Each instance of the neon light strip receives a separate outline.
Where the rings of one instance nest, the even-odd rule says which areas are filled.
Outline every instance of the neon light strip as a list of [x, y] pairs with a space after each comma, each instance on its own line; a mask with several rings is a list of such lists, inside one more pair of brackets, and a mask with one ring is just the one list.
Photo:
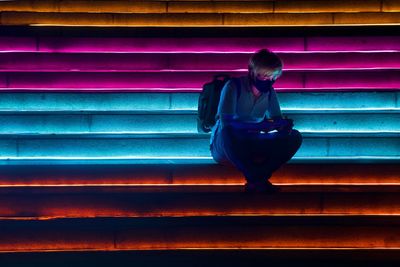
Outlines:
[[[146, 50], [146, 51], [107, 51], [90, 50], [70, 51], [43, 51], [29, 50], [25, 51], [17, 50], [0, 50], [0, 52], [5, 54], [10, 53], [18, 53], [47, 54], [52, 53], [63, 54], [67, 54], [71, 53], [76, 54], [86, 54], [90, 53], [97, 54], [181, 54], [222, 54], [243, 54], [250, 55], [254, 53], [254, 51], [214, 51], [208, 50], [200, 51], [196, 50], [196, 51], [185, 50], [179, 51], [180, 50], [168, 51], [158, 50], [150, 51]], [[273, 51], [279, 54], [336, 54], [341, 53], [345, 54], [349, 53], [356, 54], [356, 53], [367, 54], [396, 53], [400, 52], [400, 50], [342, 50], [338, 51], [330, 50], [295, 51], [289, 51], [276, 49]]]
[[294, 24], [276, 25], [272, 24], [264, 25], [256, 25], [240, 24], [234, 25], [212, 24], [201, 24], [203, 25], [193, 24], [186, 25], [178, 24], [168, 24], [164, 25], [154, 24], [149, 24], [145, 25], [132, 23], [133, 24], [120, 24], [116, 25], [104, 24], [61, 24], [53, 23], [55, 24], [37, 23], [32, 23], [27, 26], [38, 27], [47, 27], [51, 26], [56, 27], [90, 27], [97, 28], [95, 27], [108, 28], [128, 27], [143, 28], [153, 27], [162, 28], [169, 28], [173, 27], [182, 28], [215, 28], [219, 27], [228, 28], [254, 28], [267, 27], [271, 28], [304, 27], [346, 27], [353, 26], [357, 27], [376, 26], [396, 26], [400, 24], [400, 23], [369, 23], [339, 24], [330, 23], [322, 24]]
[[[93, 158], [61, 157], [0, 157], [0, 165], [11, 165], [15, 166], [22, 165], [87, 165], [87, 164], [94, 165], [112, 165], [117, 164], [122, 165], [129, 164], [135, 164], [139, 165], [144, 164], [172, 164], [176, 165], [187, 164], [217, 164], [211, 157], [193, 157], [187, 158], [183, 157], [179, 158], [146, 157], [138, 158], [100, 158], [91, 157]], [[338, 163], [346, 163], [351, 162], [359, 164], [384, 163], [396, 163], [400, 162], [400, 157], [378, 156], [368, 156], [346, 157], [295, 157], [288, 162], [290, 164], [300, 164], [323, 163], [329, 164]]]
[[294, 213], [270, 213], [272, 214], [264, 213], [233, 213], [231, 214], [214, 212], [208, 213], [199, 213], [191, 212], [194, 214], [186, 214], [178, 215], [170, 214], [166, 215], [158, 213], [151, 215], [136, 215], [138, 216], [130, 215], [115, 215], [110, 213], [110, 216], [81, 216], [77, 215], [73, 216], [55, 216], [21, 217], [1, 217], [0, 215], [0, 220], [9, 221], [32, 221], [30, 220], [46, 221], [58, 219], [93, 219], [110, 218], [112, 215], [112, 218], [178, 218], [205, 217], [223, 216], [227, 218], [238, 217], [245, 217], [249, 218], [260, 217], [268, 217], [272, 218], [281, 217], [295, 217], [299, 218], [314, 217], [326, 218], [333, 217], [356, 217], [367, 217], [371, 216], [378, 217], [398, 217], [400, 214], [398, 213], [334, 213], [330, 214], [316, 213], [308, 213], [304, 214]]
[[[67, 73], [71, 72], [88, 73], [99, 73], [122, 72], [145, 73], [199, 73], [207, 72], [210, 73], [228, 72], [231, 73], [239, 72], [237, 73], [243, 73], [247, 72], [247, 69], [133, 69], [91, 69], [87, 68], [77, 69], [68, 69], [61, 67], [61, 69], [57, 69], [57, 67], [53, 69], [37, 69], [35, 66], [35, 69], [24, 69], [20, 68], [16, 69], [6, 68], [0, 68], [0, 71], [4, 73], [11, 72], [21, 72], [40, 73], [44, 72], [49, 73]], [[400, 63], [399, 66], [387, 67], [364, 67], [322, 68], [292, 68], [282, 70], [285, 72], [304, 72], [319, 71], [317, 72], [326, 71], [351, 71], [353, 72], [369, 70], [400, 70]]]
[[[353, 112], [357, 113], [372, 112], [370, 113], [379, 112], [400, 112], [400, 108], [289, 108], [282, 108], [282, 112], [291, 112], [295, 111], [306, 112], [312, 112], [316, 111], [321, 112]], [[196, 110], [192, 109], [197, 112], [197, 108]]]
[[335, 247], [327, 247], [323, 248], [311, 247], [249, 247], [232, 247], [226, 248], [216, 247], [186, 248], [142, 248], [128, 249], [118, 248], [114, 247], [109, 249], [80, 248], [72, 249], [71, 248], [65, 249], [31, 249], [9, 250], [1, 250], [0, 254], [10, 253], [17, 254], [29, 252], [45, 253], [54, 252], [96, 252], [119, 251], [184, 251], [189, 251], [193, 250], [200, 251], [208, 251], [206, 250], [214, 251], [218, 250], [223, 251], [229, 251], [236, 250], [234, 251], [252, 250], [275, 251], [309, 251], [311, 250], [318, 251], [378, 251], [382, 252], [389, 251], [400, 251], [400, 247], [369, 247], [365, 248], [355, 247], [354, 248], [348, 247], [343, 248]]
[[[61, 137], [90, 136], [105, 135], [118, 137], [119, 135], [123, 136], [126, 135], [132, 137], [142, 137], [157, 138], [178, 137], [209, 138], [210, 133], [199, 133], [196, 131], [168, 132], [162, 131], [126, 131], [104, 132], [60, 132], [61, 133], [48, 131], [41, 132], [35, 131], [34, 133], [30, 133], [10, 132], [11, 133], [4, 132], [0, 133], [0, 136], [10, 135], [15, 136], [40, 137], [52, 137], [63, 136]], [[325, 131], [303, 130], [300, 127], [298, 130], [304, 135], [308, 135], [315, 136], [320, 134], [321, 137], [328, 136], [336, 136], [341, 137], [344, 135], [354, 135], [355, 138], [358, 135], [371, 135], [372, 138], [375, 135], [399, 135], [400, 138], [400, 131]]]
[[[0, 110], [0, 114], [15, 113], [19, 114], [23, 113], [27, 113], [31, 114], [37, 112], [39, 116], [42, 113], [51, 113], [57, 115], [60, 113], [66, 113], [71, 114], [75, 113], [80, 114], [91, 114], [93, 113], [106, 114], [110, 113], [115, 114], [153, 114], [157, 115], [168, 114], [197, 114], [197, 109], [180, 109], [162, 109], [152, 110], [140, 109], [136, 110], [124, 109], [126, 110], [118, 109], [111, 109], [107, 110], [99, 109], [87, 109], [65, 110], [47, 109], [41, 110], [37, 109], [33, 110], [17, 109], [19, 110], [4, 109]], [[400, 112], [400, 108], [281, 108], [282, 112], [293, 113], [314, 113], [318, 114], [323, 113], [356, 113], [398, 113]]]
[[[188, 92], [197, 93], [201, 92], [202, 88], [89, 88], [91, 87], [85, 88], [34, 88], [30, 87], [22, 88], [7, 88], [3, 87], [5, 88], [0, 88], [0, 92], [3, 91], [53, 91], [78, 92], [108, 92], [112, 93], [127, 92], [144, 92], [142, 93], [151, 92], [174, 92], [181, 93]], [[362, 92], [375, 91], [400, 91], [400, 87], [398, 88], [389, 88], [367, 87], [339, 87], [335, 88], [329, 87], [322, 87], [318, 88], [312, 87], [302, 88], [290, 87], [278, 87], [274, 89], [278, 92], [284, 92], [282, 91], [292, 92], [297, 92], [301, 91], [303, 93], [311, 92], [315, 91], [320, 92], [327, 92], [332, 91], [336, 92], [351, 91], [351, 92], [358, 91]]]
[[[245, 182], [236, 183], [186, 183], [182, 184], [178, 183], [165, 184], [149, 183], [142, 183], [138, 184], [132, 183], [114, 183], [110, 184], [104, 183], [93, 184], [87, 183], [81, 184], [77, 183], [73, 184], [72, 183], [42, 184], [39, 183], [35, 184], [0, 184], [0, 188], [26, 188], [58, 187], [62, 188], [69, 187], [73, 188], [76, 187], [129, 187], [138, 188], [145, 187], [143, 188], [158, 187], [172, 188], [187, 187], [242, 187]], [[298, 182], [300, 183], [284, 183], [274, 182], [274, 185], [277, 185], [287, 187], [296, 187], [296, 188], [304, 186], [305, 187], [314, 186], [320, 188], [320, 186], [329, 187], [329, 186], [336, 187], [342, 186], [349, 187], [364, 187], [368, 186], [381, 187], [387, 188], [389, 186], [400, 186], [400, 181], [397, 183], [392, 182], [388, 183], [383, 182], [375, 183], [355, 183], [351, 182], [345, 183], [346, 182], [334, 183], [330, 182], [310, 183]], [[331, 188], [328, 188], [329, 190], [325, 192], [337, 192]], [[363, 192], [363, 190], [356, 190], [356, 192]], [[290, 190], [286, 192], [294, 192]], [[365, 189], [366, 192], [370, 189]], [[295, 191], [298, 192], [303, 192], [301, 191]]]
[[[203, 157], [198, 156], [194, 157], [190, 156], [182, 157], [176, 157], [168, 156], [170, 157], [142, 156], [130, 156], [120, 157], [122, 156], [114, 157], [46, 157], [42, 156], [34, 157], [7, 157], [1, 156], [0, 160], [120, 160], [118, 159], [127, 160], [210, 160], [214, 161], [211, 156], [201, 156]], [[360, 159], [375, 159], [400, 160], [400, 156], [360, 156], [340, 157], [336, 156], [318, 157], [298, 157], [294, 156], [293, 159], [302, 160], [318, 160], [331, 159], [338, 160], [345, 159], [343, 160]]]

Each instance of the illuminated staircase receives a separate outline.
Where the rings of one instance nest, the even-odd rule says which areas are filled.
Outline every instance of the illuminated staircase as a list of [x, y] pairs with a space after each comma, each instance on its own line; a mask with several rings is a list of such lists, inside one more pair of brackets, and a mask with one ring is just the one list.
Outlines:
[[396, 25], [400, 24], [400, 0], [355, 0], [351, 1], [303, 0], [274, 1], [240, 0], [220, 0], [212, 1], [208, 0], [192, 1], [185, 0], [137, 1], [128, 1], [124, 0], [116, 1], [109, 0], [103, 1], [62, 1], [58, 0], [38, 1], [23, 1], [0, 1], [1, 19], [2, 25], [28, 25], [35, 26], [52, 25], [75, 26], [103, 26], [164, 27], [168, 26], [177, 27], [228, 27], [279, 26], [300, 26], [304, 25], [311, 26], [319, 25], [334, 26], [389, 24]]
[[[398, 264], [400, 243], [400, 38], [398, 33], [399, 1], [46, 1], [13, 1], [0, 3], [2, 26], [0, 31], [0, 266], [107, 266], [111, 265], [168, 266], [249, 266], [269, 263], [278, 266], [354, 266]], [[274, 174], [271, 181], [282, 188], [282, 193], [271, 195], [243, 193], [243, 176], [234, 169], [217, 165], [211, 158], [208, 147], [209, 134], [197, 134], [196, 121], [197, 101], [201, 86], [217, 73], [226, 73], [236, 76], [245, 74], [247, 60], [251, 53], [264, 47], [278, 53], [284, 61], [284, 74], [275, 86], [283, 113], [294, 120], [295, 126], [303, 135], [303, 145], [291, 161]], [[233, 17], [240, 27], [231, 27]], [[95, 27], [104, 26], [130, 26], [121, 28]], [[219, 22], [207, 28], [216, 17]], [[55, 27], [77, 25], [85, 27]]]
[[[209, 135], [196, 133], [196, 117], [198, 93], [203, 83], [216, 73], [245, 74], [244, 63], [254, 47], [249, 45], [250, 38], [207, 39], [217, 47], [213, 49], [203, 44], [204, 39], [144, 38], [109, 39], [85, 38], [9, 38], [4, 38], [1, 64], [2, 76], [1, 139], [2, 151], [0, 164], [95, 163], [108, 164], [129, 163], [213, 163], [208, 149]], [[293, 161], [298, 162], [390, 162], [399, 160], [399, 89], [400, 82], [399, 37], [328, 37], [278, 38], [256, 38], [253, 42], [259, 46], [266, 44], [283, 56], [286, 70], [283, 78], [276, 85], [283, 112], [295, 120], [296, 126], [303, 134], [304, 142]], [[167, 44], [158, 50], [157, 43]], [[237, 47], [230, 48], [229, 43], [234, 43]], [[10, 48], [14, 43], [16, 48]]]

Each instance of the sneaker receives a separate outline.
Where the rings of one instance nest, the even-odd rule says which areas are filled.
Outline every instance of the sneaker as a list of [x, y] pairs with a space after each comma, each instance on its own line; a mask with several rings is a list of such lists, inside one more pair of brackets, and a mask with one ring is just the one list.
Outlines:
[[248, 181], [245, 185], [245, 192], [250, 193], [271, 193], [269, 194], [280, 192], [281, 190], [280, 188], [274, 185], [268, 181], [264, 181], [260, 182], [255, 182], [249, 183]]
[[272, 184], [271, 182], [267, 180], [266, 183], [267, 184], [266, 187], [268, 192], [271, 193], [277, 193], [281, 191], [281, 188], [277, 186]]

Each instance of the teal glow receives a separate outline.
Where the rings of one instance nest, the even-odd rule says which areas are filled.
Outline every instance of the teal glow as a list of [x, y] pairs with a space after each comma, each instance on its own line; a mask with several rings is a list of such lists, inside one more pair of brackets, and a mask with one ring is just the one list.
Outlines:
[[[84, 165], [91, 164], [89, 165], [98, 164], [102, 165], [123, 164], [207, 164], [205, 165], [216, 164], [214, 160], [210, 157], [175, 158], [162, 158], [158, 157], [146, 158], [86, 158], [82, 157], [78, 158], [50, 158], [37, 157], [27, 158], [29, 157], [21, 158], [8, 158], [0, 157], [0, 165], [71, 165]], [[321, 163], [325, 164], [348, 163], [357, 163], [361, 164], [376, 163], [400, 163], [400, 157], [365, 156], [361, 157], [298, 157], [296, 156], [287, 163], [292, 164], [299, 164], [297, 163], [308, 164]]]

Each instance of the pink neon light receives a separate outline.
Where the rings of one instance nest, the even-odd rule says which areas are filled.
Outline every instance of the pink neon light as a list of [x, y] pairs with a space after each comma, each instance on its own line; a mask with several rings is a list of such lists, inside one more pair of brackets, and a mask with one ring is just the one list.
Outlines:
[[318, 37], [296, 38], [189, 38], [59, 38], [51, 37], [38, 39], [21, 37], [0, 37], [0, 51], [24, 51], [61, 52], [145, 52], [153, 53], [156, 52], [208, 52], [251, 53], [261, 48], [266, 47], [276, 52], [285, 51], [295, 52], [304, 51], [360, 51], [367, 50], [380, 51], [389, 50], [400, 51], [400, 36], [374, 37], [364, 37]]
[[[225, 72], [246, 71], [246, 66], [249, 56], [245, 54], [188, 54], [183, 56], [180, 54], [160, 54], [156, 56], [152, 54], [87, 54], [75, 53], [71, 54], [57, 53], [0, 53], [0, 71], [7, 72], [41, 71], [52, 72], [74, 71], [93, 72], [115, 72], [119, 71], [152, 72], [177, 72], [181, 71], [188, 72]], [[314, 54], [286, 54], [280, 55], [284, 63], [284, 70], [287, 71], [336, 70], [395, 69], [400, 69], [400, 52], [398, 53], [372, 53], [368, 54], [364, 53]]]
[[[199, 88], [207, 81], [211, 78], [214, 73], [203, 72], [197, 73], [159, 73], [155, 75], [152, 73], [126, 73], [121, 72], [115, 73], [43, 73], [0, 73], [0, 87], [3, 88], [183, 88]], [[399, 71], [373, 71], [351, 72], [346, 71], [344, 72], [312, 72], [308, 73], [298, 72], [289, 72], [276, 82], [276, 88], [338, 88], [400, 88], [400, 78]]]

